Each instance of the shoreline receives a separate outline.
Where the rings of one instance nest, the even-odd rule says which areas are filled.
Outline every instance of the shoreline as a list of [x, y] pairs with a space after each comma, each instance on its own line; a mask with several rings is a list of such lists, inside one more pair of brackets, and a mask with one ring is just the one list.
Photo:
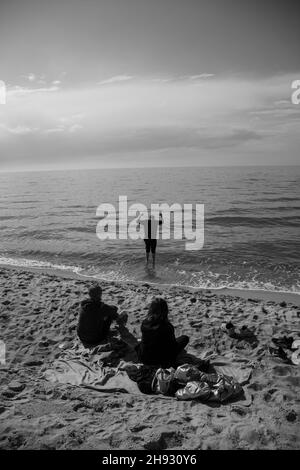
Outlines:
[[148, 285], [159, 289], [160, 290], [176, 288], [181, 290], [184, 292], [197, 292], [210, 293], [218, 295], [223, 295], [233, 297], [238, 297], [246, 300], [250, 299], [262, 301], [281, 302], [286, 302], [300, 307], [300, 293], [284, 291], [270, 291], [262, 289], [252, 289], [228, 287], [212, 288], [196, 287], [185, 285], [156, 283], [147, 281], [137, 281], [107, 280], [83, 274], [66, 269], [65, 270], [53, 267], [21, 266], [0, 263], [0, 268], [22, 271], [37, 272], [44, 273], [64, 278], [78, 279], [94, 281], [108, 285], [132, 286], [133, 285]]

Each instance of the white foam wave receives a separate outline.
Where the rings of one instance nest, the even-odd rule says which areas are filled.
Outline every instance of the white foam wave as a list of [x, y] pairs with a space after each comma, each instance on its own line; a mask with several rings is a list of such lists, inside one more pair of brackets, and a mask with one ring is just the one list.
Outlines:
[[0, 264], [10, 266], [30, 268], [51, 269], [55, 269], [65, 271], [70, 271], [77, 274], [81, 273], [82, 268], [76, 266], [60, 264], [50, 263], [52, 262], [43, 261], [21, 258], [9, 258], [0, 256]]
[[[171, 285], [181, 287], [197, 289], [204, 289], [219, 290], [223, 289], [252, 290], [269, 292], [286, 293], [300, 294], [298, 286], [293, 286], [290, 290], [285, 290], [278, 286], [274, 285], [270, 282], [266, 283], [255, 281], [237, 281], [231, 282], [229, 279], [225, 282], [218, 283], [216, 280], [209, 279], [207, 274], [198, 272], [190, 274], [191, 278], [189, 280], [182, 274], [187, 274], [185, 270], [180, 270], [178, 273], [183, 277], [179, 282], [172, 282], [171, 280], [164, 282], [162, 277], [152, 274], [150, 278], [145, 277], [141, 280], [138, 280], [123, 271], [122, 267], [119, 267], [119, 270], [112, 270], [101, 272], [94, 267], [89, 269], [85, 269], [79, 266], [51, 263], [52, 262], [20, 258], [11, 258], [0, 256], [0, 265], [40, 269], [46, 269], [62, 271], [68, 271], [81, 276], [89, 278], [93, 278], [98, 280], [120, 282], [134, 282], [138, 284], [147, 283], [153, 285], [162, 285], [169, 286]], [[219, 278], [212, 275], [211, 277]]]

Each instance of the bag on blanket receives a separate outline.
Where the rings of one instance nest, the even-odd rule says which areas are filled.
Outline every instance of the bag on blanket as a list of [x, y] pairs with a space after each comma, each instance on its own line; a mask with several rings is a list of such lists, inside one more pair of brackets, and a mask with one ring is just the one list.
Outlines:
[[185, 387], [178, 390], [177, 391], [175, 395], [178, 400], [188, 400], [199, 399], [204, 401], [209, 399], [211, 392], [210, 388], [207, 383], [198, 381], [191, 381], [186, 384]]
[[243, 390], [240, 384], [239, 384], [231, 377], [225, 375], [217, 374], [209, 374], [207, 377], [207, 382], [211, 388], [211, 395], [208, 401], [214, 401], [222, 403], [230, 399], [232, 399], [239, 395]]
[[171, 368], [167, 369], [159, 368], [156, 372], [153, 378], [152, 385], [151, 387], [153, 392], [159, 394], [167, 395], [171, 387], [171, 383], [174, 377], [175, 369], [171, 367]]
[[202, 374], [201, 380], [188, 382], [184, 388], [182, 388], [175, 393], [178, 400], [186, 400], [199, 399], [203, 401], [223, 403], [228, 400], [237, 397], [243, 390], [240, 384], [239, 384], [232, 378], [225, 375], [217, 374]]
[[203, 374], [196, 366], [189, 364], [183, 364], [179, 366], [178, 366], [175, 372], [174, 377], [178, 382], [182, 383], [186, 383], [192, 381], [199, 381], [201, 378]]

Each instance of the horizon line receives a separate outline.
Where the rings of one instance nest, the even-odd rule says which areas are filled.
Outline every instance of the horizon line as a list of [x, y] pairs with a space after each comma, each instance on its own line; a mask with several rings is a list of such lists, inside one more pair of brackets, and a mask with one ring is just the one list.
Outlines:
[[166, 168], [208, 168], [247, 168], [251, 167], [253, 168], [257, 168], [290, 167], [300, 167], [300, 163], [298, 164], [259, 164], [251, 165], [253, 164], [230, 165], [178, 165], [170, 166], [172, 165], [149, 166], [124, 166], [102, 167], [98, 166], [92, 167], [80, 167], [58, 168], [48, 168], [18, 169], [14, 169], [0, 170], [0, 174], [15, 173], [22, 173], [45, 172], [52, 172], [75, 171], [112, 170], [131, 169], [133, 170], [138, 169], [146, 170]]

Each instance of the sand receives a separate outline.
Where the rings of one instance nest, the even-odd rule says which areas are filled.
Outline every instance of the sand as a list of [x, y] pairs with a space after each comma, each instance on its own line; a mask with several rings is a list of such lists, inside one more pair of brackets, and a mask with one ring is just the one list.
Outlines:
[[[79, 302], [85, 297], [89, 280], [73, 275], [0, 267], [0, 311], [1, 339], [6, 343], [6, 364], [0, 365], [0, 449], [256, 449], [297, 449], [300, 441], [299, 404], [300, 366], [285, 363], [282, 359], [271, 356], [268, 349], [273, 335], [291, 335], [296, 338], [300, 337], [299, 322], [300, 313], [298, 296], [261, 295], [249, 292], [217, 292], [165, 286], [101, 282], [104, 292], [104, 301], [118, 305], [120, 311], [129, 313], [128, 328], [135, 337], [140, 337], [140, 325], [152, 296], [162, 296], [168, 301], [171, 320], [178, 334], [190, 335], [189, 352], [201, 357], [214, 352], [237, 359], [245, 358], [253, 368], [252, 376], [248, 384], [244, 386], [246, 400], [214, 406], [193, 401], [185, 402], [145, 395], [137, 396], [121, 393], [105, 393], [74, 386], [53, 384], [45, 379], [43, 373], [61, 353], [59, 344], [71, 345], [75, 338]], [[245, 324], [255, 329], [257, 344], [231, 338], [221, 330], [221, 323], [231, 321], [239, 327]]]

